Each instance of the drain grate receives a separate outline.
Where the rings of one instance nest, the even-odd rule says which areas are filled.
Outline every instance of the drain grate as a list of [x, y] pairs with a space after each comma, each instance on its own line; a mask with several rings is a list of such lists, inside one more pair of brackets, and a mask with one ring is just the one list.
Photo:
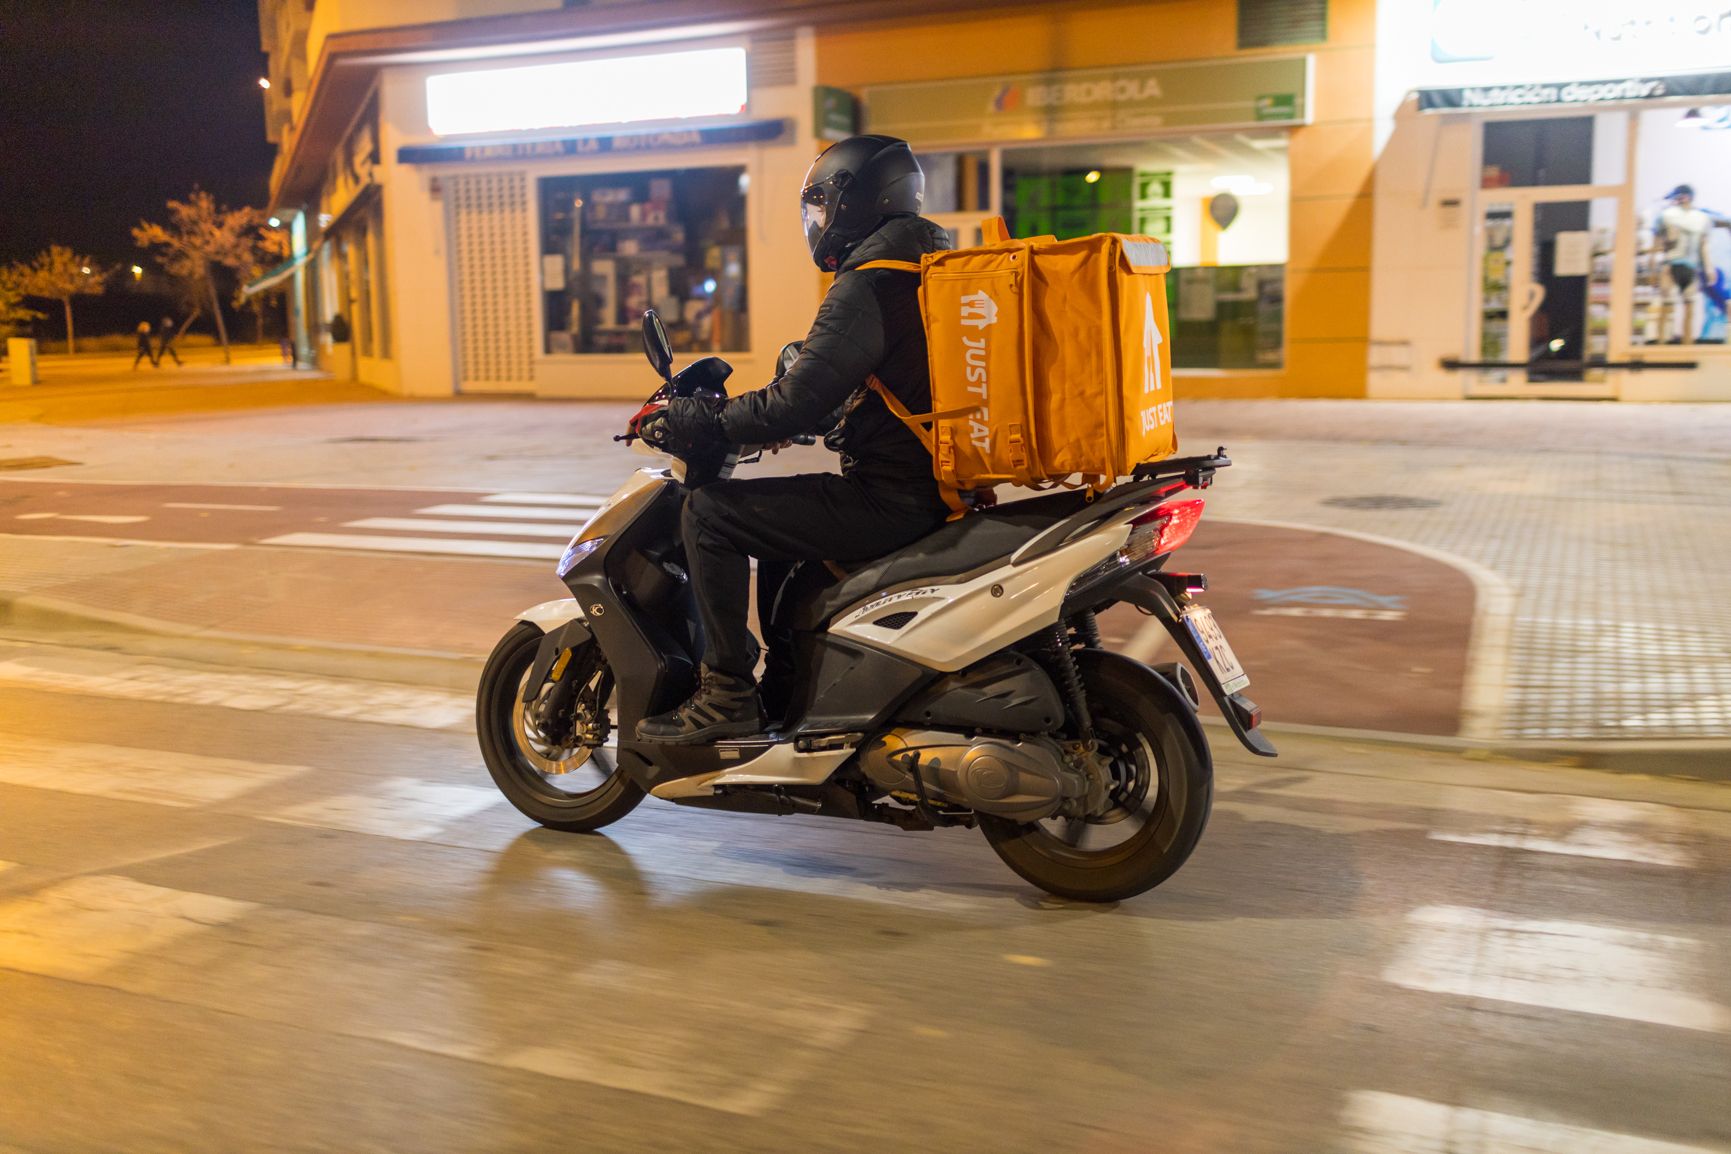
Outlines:
[[1435, 499], [1386, 494], [1333, 497], [1325, 499], [1320, 503], [1332, 507], [1365, 510], [1385, 510], [1426, 509], [1438, 507], [1443, 503]]
[[408, 443], [416, 443], [425, 439], [420, 437], [379, 435], [378, 436], [360, 435], [356, 436], [333, 438], [328, 438], [325, 443], [338, 444]]
[[81, 463], [79, 462], [48, 456], [37, 456], [0, 459], [0, 471], [18, 471], [76, 465]]

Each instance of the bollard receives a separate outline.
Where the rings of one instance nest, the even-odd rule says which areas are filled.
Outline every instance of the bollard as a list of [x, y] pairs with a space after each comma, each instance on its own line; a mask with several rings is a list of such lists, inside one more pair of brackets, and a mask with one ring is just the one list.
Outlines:
[[39, 381], [37, 362], [37, 340], [26, 338], [10, 338], [7, 343], [11, 384], [18, 386], [36, 385]]

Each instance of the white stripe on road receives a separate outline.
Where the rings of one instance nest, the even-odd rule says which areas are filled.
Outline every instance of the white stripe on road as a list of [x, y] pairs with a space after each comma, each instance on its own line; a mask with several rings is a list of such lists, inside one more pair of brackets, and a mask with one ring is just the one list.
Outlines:
[[559, 524], [499, 521], [442, 520], [429, 518], [409, 518], [376, 517], [343, 523], [345, 528], [437, 533], [501, 535], [506, 536], [550, 537], [568, 540], [582, 528], [581, 524]]
[[375, 682], [197, 669], [104, 658], [104, 662], [47, 652], [0, 662], [0, 685], [160, 703], [211, 706], [248, 711], [287, 713], [445, 731], [468, 731], [473, 725], [473, 699], [471, 694]]
[[564, 546], [521, 542], [501, 542], [476, 540], [381, 536], [302, 532], [264, 539], [258, 544], [267, 545], [373, 551], [478, 556], [518, 559], [557, 560], [563, 555]]
[[0, 968], [84, 981], [120, 966], [141, 953], [158, 951], [182, 938], [231, 921], [256, 908], [256, 904], [212, 895], [163, 888], [112, 875], [93, 875], [74, 878], [0, 904]]
[[182, 807], [225, 801], [305, 772], [308, 767], [254, 762], [181, 753], [0, 735], [0, 784]]
[[591, 496], [542, 493], [514, 493], [494, 493], [481, 498], [483, 503], [553, 506], [583, 508], [598, 508], [608, 498]]
[[1381, 1092], [1361, 1091], [1352, 1093], [1342, 1116], [1354, 1154], [1716, 1154], [1710, 1149], [1567, 1124], [1450, 1105]]
[[517, 520], [554, 521], [573, 519], [572, 509], [568, 507], [450, 504], [442, 504], [414, 510], [416, 514], [437, 517], [470, 517], [505, 518]]
[[441, 783], [405, 777], [394, 777], [382, 779], [361, 792], [320, 797], [260, 816], [275, 822], [412, 840], [431, 840], [452, 824], [504, 802], [504, 796], [491, 786]]
[[1384, 980], [1411, 989], [1634, 1020], [1686, 1029], [1716, 1032], [1731, 1032], [1731, 1009], [1685, 991], [1701, 968], [1702, 943], [1694, 939], [1575, 922], [1521, 919], [1465, 907], [1424, 907], [1407, 914], [1408, 934], [1400, 952], [1383, 973]]
[[60, 520], [101, 524], [133, 524], [149, 520], [148, 516], [138, 515], [68, 514], [53, 512], [37, 512], [16, 515], [15, 519], [31, 521], [44, 520]]
[[1679, 868], [1694, 865], [1694, 857], [1681, 843], [1690, 835], [1681, 812], [1663, 805], [1598, 798], [1549, 798], [1525, 820], [1495, 822], [1489, 829], [1431, 830], [1428, 835], [1432, 840]]
[[187, 502], [165, 502], [162, 507], [167, 508], [197, 510], [263, 511], [279, 511], [284, 507], [280, 505], [258, 504], [238, 504]]

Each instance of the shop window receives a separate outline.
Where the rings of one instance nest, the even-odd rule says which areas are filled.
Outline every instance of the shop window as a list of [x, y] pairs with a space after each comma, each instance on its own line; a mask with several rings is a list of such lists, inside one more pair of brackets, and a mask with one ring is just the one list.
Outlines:
[[1731, 105], [1687, 108], [1669, 107], [1640, 112], [1634, 186], [1637, 213], [1632, 344], [1637, 345], [1724, 345], [1727, 338], [1727, 306], [1731, 301], [1731, 190]]
[[1484, 124], [1481, 188], [1587, 185], [1593, 183], [1594, 116], [1493, 121]]
[[1240, 133], [1168, 138], [1114, 145], [1005, 149], [1002, 165], [1002, 206], [1012, 235], [1074, 237], [1103, 231], [1149, 235], [1167, 242], [1175, 271], [1168, 278], [1175, 367], [1206, 369], [1280, 368], [1284, 359], [1284, 292], [1288, 242], [1289, 177], [1284, 133]]
[[1327, 39], [1327, 0], [1238, 0], [1237, 8], [1238, 48], [1245, 49], [1319, 43]]
[[746, 175], [743, 168], [729, 167], [541, 179], [541, 276], [547, 353], [632, 353], [640, 347], [640, 316], [652, 306], [661, 316], [676, 352], [747, 351], [749, 347], [746, 252]]
[[922, 153], [919, 162], [925, 175], [924, 215], [931, 216], [953, 213], [983, 213], [989, 210], [990, 196], [989, 176], [990, 163], [988, 154], [983, 152], [962, 153]]

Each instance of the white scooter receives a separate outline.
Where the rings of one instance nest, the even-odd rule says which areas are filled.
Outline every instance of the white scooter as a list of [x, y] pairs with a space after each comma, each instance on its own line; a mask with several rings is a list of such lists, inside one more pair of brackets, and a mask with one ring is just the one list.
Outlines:
[[[976, 824], [1009, 868], [1051, 894], [1087, 901], [1120, 900], [1160, 884], [1185, 862], [1202, 834], [1211, 805], [1212, 759], [1197, 713], [1199, 679], [1241, 741], [1258, 755], [1273, 756], [1256, 706], [1242, 695], [1247, 679], [1209, 610], [1194, 602], [1206, 579], [1164, 568], [1201, 517], [1201, 499], [1172, 500], [1182, 490], [1207, 488], [1226, 455], [1165, 460], [1097, 496], [1065, 490], [975, 512], [778, 608], [791, 614], [797, 675], [791, 708], [778, 728], [758, 738], [689, 746], [638, 740], [637, 720], [674, 707], [694, 690], [702, 639], [678, 530], [687, 491], [729, 477], [741, 456], [738, 448], [674, 459], [632, 475], [571, 542], [556, 570], [574, 596], [532, 607], [499, 642], [485, 668], [478, 691], [478, 740], [494, 782], [523, 814], [551, 829], [591, 832], [625, 816], [649, 793], [676, 804], [774, 814], [809, 814], [890, 823], [907, 830]], [[1163, 621], [1189, 662], [1152, 668], [1103, 648], [1095, 614], [1124, 602]], [[720, 387], [730, 369], [708, 357], [673, 375], [671, 348], [656, 316], [644, 317], [645, 350], [664, 382], [652, 400]]]

